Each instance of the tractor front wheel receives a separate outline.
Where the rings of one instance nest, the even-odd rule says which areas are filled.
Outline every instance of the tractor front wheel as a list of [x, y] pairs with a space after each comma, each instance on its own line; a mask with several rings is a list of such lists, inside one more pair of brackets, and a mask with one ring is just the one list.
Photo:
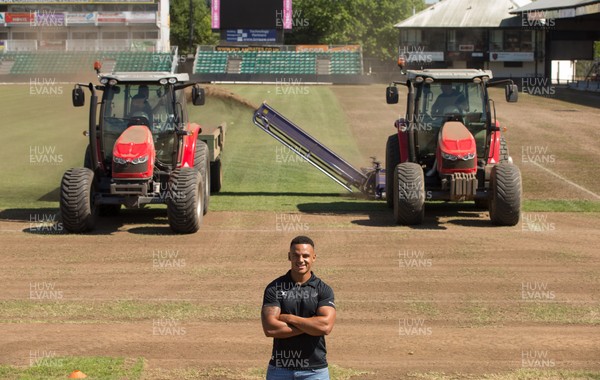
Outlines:
[[63, 225], [67, 231], [74, 233], [79, 233], [91, 231], [94, 227], [98, 209], [94, 201], [94, 172], [87, 168], [74, 168], [66, 171], [62, 178], [61, 184], [60, 199], [59, 203]]
[[210, 182], [210, 168], [209, 149], [206, 143], [198, 138], [196, 145], [194, 160], [194, 167], [201, 173], [202, 181], [204, 184], [204, 199], [203, 214], [207, 214], [210, 198], [211, 185]]
[[521, 180], [521, 175], [518, 167], [507, 162], [493, 166], [491, 174], [491, 185], [492, 197], [490, 201], [490, 218], [493, 224], [503, 226], [514, 226], [519, 222], [520, 216], [522, 187]]
[[167, 211], [169, 224], [172, 230], [177, 233], [194, 233], [198, 231], [202, 223], [204, 212], [204, 182], [199, 171], [195, 168], [181, 168], [173, 171], [169, 179], [169, 186], [167, 204]]
[[415, 225], [422, 224], [424, 217], [424, 203], [425, 199], [424, 176], [423, 170], [420, 165], [410, 162], [405, 162], [397, 165], [394, 172], [393, 181], [393, 200], [394, 218], [397, 224], [404, 225]]
[[388, 137], [386, 145], [386, 159], [385, 163], [386, 177], [386, 201], [389, 208], [394, 208], [394, 196], [393, 198], [394, 181], [393, 180], [396, 167], [400, 162], [399, 140], [397, 132], [396, 133]]

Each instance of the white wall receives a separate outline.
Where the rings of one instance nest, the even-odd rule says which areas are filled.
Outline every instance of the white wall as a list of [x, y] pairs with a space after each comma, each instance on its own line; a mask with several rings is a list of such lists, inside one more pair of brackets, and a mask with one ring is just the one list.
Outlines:
[[552, 83], [560, 84], [560, 83], [564, 84], [568, 81], [572, 81], [574, 78], [575, 66], [573, 61], [560, 60], [562, 61], [551, 61], [551, 77]]

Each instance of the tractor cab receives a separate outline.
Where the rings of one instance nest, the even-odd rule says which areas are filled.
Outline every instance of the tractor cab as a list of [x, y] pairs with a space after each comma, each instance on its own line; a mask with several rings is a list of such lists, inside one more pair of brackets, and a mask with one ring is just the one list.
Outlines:
[[473, 135], [476, 143], [477, 157], [483, 157], [485, 153], [486, 129], [488, 123], [484, 84], [471, 81], [441, 80], [428, 83], [424, 82], [416, 87], [414, 122], [413, 125], [416, 129], [416, 142], [420, 160], [428, 166], [434, 165], [439, 132], [446, 122], [453, 121], [462, 123]]
[[[194, 84], [186, 83], [189, 79], [187, 74], [157, 73], [116, 73], [111, 74], [99, 74], [101, 86], [95, 87], [103, 92], [98, 113], [97, 128], [98, 136], [97, 143], [98, 151], [96, 155], [100, 167], [108, 172], [114, 169], [115, 164], [123, 164], [126, 160], [139, 162], [150, 159], [149, 155], [141, 152], [139, 157], [132, 156], [124, 159], [121, 151], [114, 152], [114, 148], [119, 146], [116, 141], [120, 138], [128, 142], [126, 130], [134, 126], [142, 126], [146, 128], [135, 128], [138, 137], [147, 132], [154, 146], [154, 162], [158, 169], [166, 170], [174, 168], [179, 160], [177, 153], [188, 124], [185, 94], [180, 90]], [[194, 104], [202, 104], [204, 100], [203, 88], [193, 87]], [[88, 163], [93, 166], [93, 161], [90, 157]], [[75, 87], [74, 92], [83, 90]]]

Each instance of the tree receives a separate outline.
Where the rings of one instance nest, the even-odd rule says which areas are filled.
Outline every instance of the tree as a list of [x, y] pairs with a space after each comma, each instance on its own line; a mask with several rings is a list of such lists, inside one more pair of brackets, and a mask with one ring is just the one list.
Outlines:
[[[412, 15], [413, 11], [421, 11], [425, 6], [423, 0], [293, 0], [293, 31], [285, 35], [285, 44], [335, 44], [339, 45], [354, 44], [362, 45], [365, 56], [383, 60], [396, 59], [399, 33], [393, 25]], [[171, 44], [179, 46], [180, 50], [189, 51], [189, 0], [171, 0]], [[216, 44], [219, 37], [210, 29], [210, 0], [192, 0], [194, 5], [194, 44]]]
[[399, 34], [394, 25], [417, 11], [422, 10], [425, 6], [422, 0], [319, 0], [295, 0], [293, 4], [294, 20], [293, 31], [286, 36], [286, 43], [291, 44], [361, 44], [365, 56], [383, 59], [396, 58]]
[[190, 19], [190, 0], [171, 0], [170, 5], [170, 41], [172, 46], [178, 46], [180, 54], [187, 53], [194, 53], [196, 44], [215, 45], [218, 41], [218, 37], [211, 29], [210, 10], [209, 6], [205, 0], [192, 0], [193, 14], [192, 18], [194, 25], [192, 39], [192, 45], [190, 48], [190, 29], [189, 25]]

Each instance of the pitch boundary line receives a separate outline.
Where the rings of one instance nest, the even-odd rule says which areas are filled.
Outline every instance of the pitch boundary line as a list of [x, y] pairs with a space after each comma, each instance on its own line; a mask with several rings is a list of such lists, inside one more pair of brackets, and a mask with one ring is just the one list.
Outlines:
[[597, 194], [568, 179], [553, 171], [534, 161], [531, 161], [531, 163], [544, 170], [563, 181], [575, 187], [580, 190], [589, 194], [598, 199], [600, 199], [600, 195]]

